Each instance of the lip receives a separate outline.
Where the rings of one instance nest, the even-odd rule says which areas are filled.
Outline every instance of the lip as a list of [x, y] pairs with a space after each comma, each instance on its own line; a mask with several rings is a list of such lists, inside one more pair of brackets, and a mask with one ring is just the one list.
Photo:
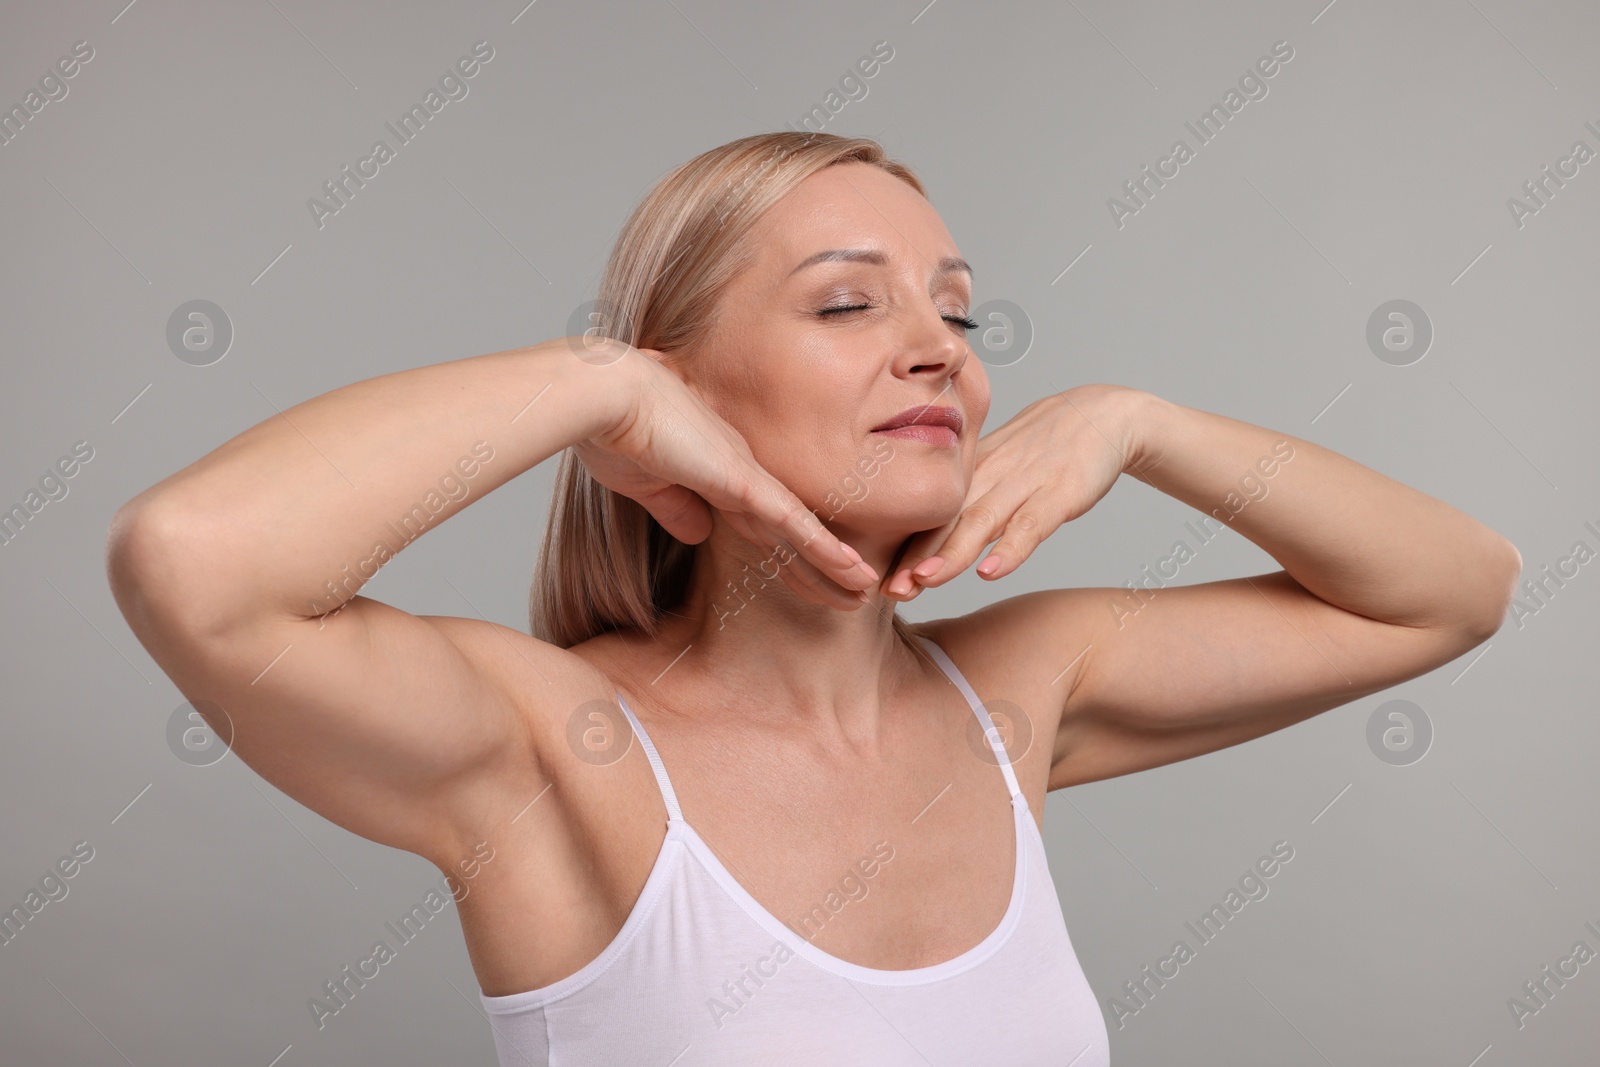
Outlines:
[[906, 409], [874, 428], [872, 432], [887, 432], [915, 426], [947, 429], [959, 438], [963, 424], [963, 417], [960, 411], [953, 407], [939, 407], [923, 405]]
[[911, 424], [906, 426], [873, 432], [880, 435], [919, 441], [932, 445], [947, 446], [959, 446], [960, 436], [948, 426], [927, 424]]

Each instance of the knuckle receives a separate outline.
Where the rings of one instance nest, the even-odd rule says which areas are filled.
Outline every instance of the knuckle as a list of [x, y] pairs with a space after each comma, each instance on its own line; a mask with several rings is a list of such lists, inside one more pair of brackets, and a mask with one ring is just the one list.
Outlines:
[[740, 509], [745, 512], [755, 512], [759, 510], [762, 496], [760, 488], [751, 480], [744, 478], [736, 478], [730, 494]]
[[982, 503], [976, 503], [968, 506], [962, 511], [961, 518], [963, 522], [984, 528], [992, 527], [995, 520], [995, 513], [991, 507]]

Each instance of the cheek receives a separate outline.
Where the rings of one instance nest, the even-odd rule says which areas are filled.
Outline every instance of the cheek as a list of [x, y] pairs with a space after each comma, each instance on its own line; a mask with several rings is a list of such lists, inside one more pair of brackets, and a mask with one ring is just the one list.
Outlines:
[[970, 398], [962, 397], [962, 409], [967, 420], [963, 429], [964, 440], [963, 446], [966, 451], [967, 469], [969, 475], [974, 471], [977, 459], [979, 439], [985, 431], [990, 403], [990, 398], [986, 388]]
[[862, 498], [862, 466], [876, 464], [883, 439], [870, 436], [872, 398], [889, 394], [873, 378], [870, 347], [811, 337], [789, 342], [751, 341], [747, 358], [722, 360], [716, 380], [704, 380], [695, 390], [744, 437], [758, 463], [814, 510], [837, 508], [840, 502]]
[[981, 429], [990, 408], [992, 399], [991, 387], [982, 363], [975, 359], [969, 359], [963, 365], [959, 380], [958, 391], [962, 397], [964, 410], [974, 419], [974, 424]]
[[808, 395], [797, 395], [791, 386], [788, 390], [771, 383], [727, 401], [720, 408], [728, 413], [726, 420], [743, 438], [757, 463], [792, 491], [809, 502], [812, 496], [826, 491], [830, 481], [836, 483], [853, 469], [853, 459], [844, 453], [849, 442], [839, 421], [840, 415]]

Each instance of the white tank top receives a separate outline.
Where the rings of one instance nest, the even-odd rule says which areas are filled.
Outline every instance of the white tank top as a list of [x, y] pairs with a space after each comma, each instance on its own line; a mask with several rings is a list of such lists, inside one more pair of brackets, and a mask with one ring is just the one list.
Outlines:
[[[1105, 1021], [1069, 940], [1043, 843], [990, 717], [968, 683], [936, 643], [918, 638], [973, 708], [1010, 790], [1016, 843], [1012, 899], [999, 925], [976, 946], [945, 963], [892, 971], [861, 966], [827, 954], [765, 909], [736, 881], [681, 813], [663, 762], [642, 726], [618, 692], [618, 699], [655, 773], [668, 814], [665, 837], [646, 884], [621, 929], [600, 955], [571, 975], [542, 988], [501, 996], [481, 995], [502, 1067], [695, 1067], [870, 1064], [874, 1067], [1107, 1067], [1110, 1049]], [[873, 864], [863, 860], [857, 869], [865, 876]]]

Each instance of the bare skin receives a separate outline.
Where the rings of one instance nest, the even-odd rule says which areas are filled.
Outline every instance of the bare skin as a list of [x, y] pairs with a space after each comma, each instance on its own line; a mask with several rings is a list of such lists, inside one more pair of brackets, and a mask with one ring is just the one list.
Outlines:
[[[980, 441], [990, 391], [960, 323], [973, 297], [954, 242], [928, 201], [880, 169], [849, 163], [813, 175], [757, 223], [754, 260], [727, 292], [712, 337], [690, 354], [634, 350], [604, 368], [575, 359], [563, 341], [371, 379], [308, 401], [252, 429], [128, 503], [115, 521], [108, 555], [113, 589], [137, 636], [188, 697], [227, 708], [239, 757], [279, 788], [353, 833], [421, 855], [452, 874], [480, 840], [494, 848], [458, 909], [481, 989], [492, 996], [538, 988], [575, 972], [602, 952], [631, 912], [661, 847], [666, 813], [642, 749], [608, 762], [583, 758], [570, 739], [570, 724], [621, 691], [658, 745], [688, 819], [752, 895], [781, 920], [795, 922], [878, 840], [895, 848], [865, 897], [827, 923], [812, 943], [849, 963], [890, 970], [930, 966], [972, 948], [999, 924], [1016, 863], [1003, 776], [971, 748], [972, 711], [935, 665], [892, 633], [889, 609], [997, 554], [991, 580], [1012, 573], [1043, 538], [1096, 504], [1123, 472], [1208, 513], [1276, 442], [1291, 440], [1295, 455], [1228, 525], [1270, 552], [1283, 571], [1161, 591], [1130, 620], [1106, 611], [1115, 588], [1044, 590], [915, 627], [941, 645], [983, 698], [1017, 705], [1033, 739], [1012, 756], [1036, 821], [1048, 790], [1170, 763], [1254, 738], [1433, 669], [1479, 644], [1499, 626], [1521, 560], [1506, 540], [1466, 515], [1309, 442], [1114, 386], [1084, 385], [1033, 404]], [[654, 638], [618, 631], [564, 650], [483, 620], [412, 615], [344, 589], [327, 601], [324, 580], [370, 553], [380, 525], [406, 511], [478, 435], [495, 444], [468, 497], [446, 503], [434, 523], [566, 447], [575, 445], [596, 479], [638, 500], [697, 555], [690, 593]], [[965, 418], [954, 445], [899, 438], [866, 494], [838, 511], [824, 502], [883, 438], [872, 429], [906, 407], [954, 406]], [[800, 554], [731, 616], [725, 590], [782, 540]], [[794, 269], [816, 252], [870, 248], [882, 262], [835, 261]], [[517, 418], [537, 393], [538, 418]], [[823, 529], [809, 511], [834, 511]]]

